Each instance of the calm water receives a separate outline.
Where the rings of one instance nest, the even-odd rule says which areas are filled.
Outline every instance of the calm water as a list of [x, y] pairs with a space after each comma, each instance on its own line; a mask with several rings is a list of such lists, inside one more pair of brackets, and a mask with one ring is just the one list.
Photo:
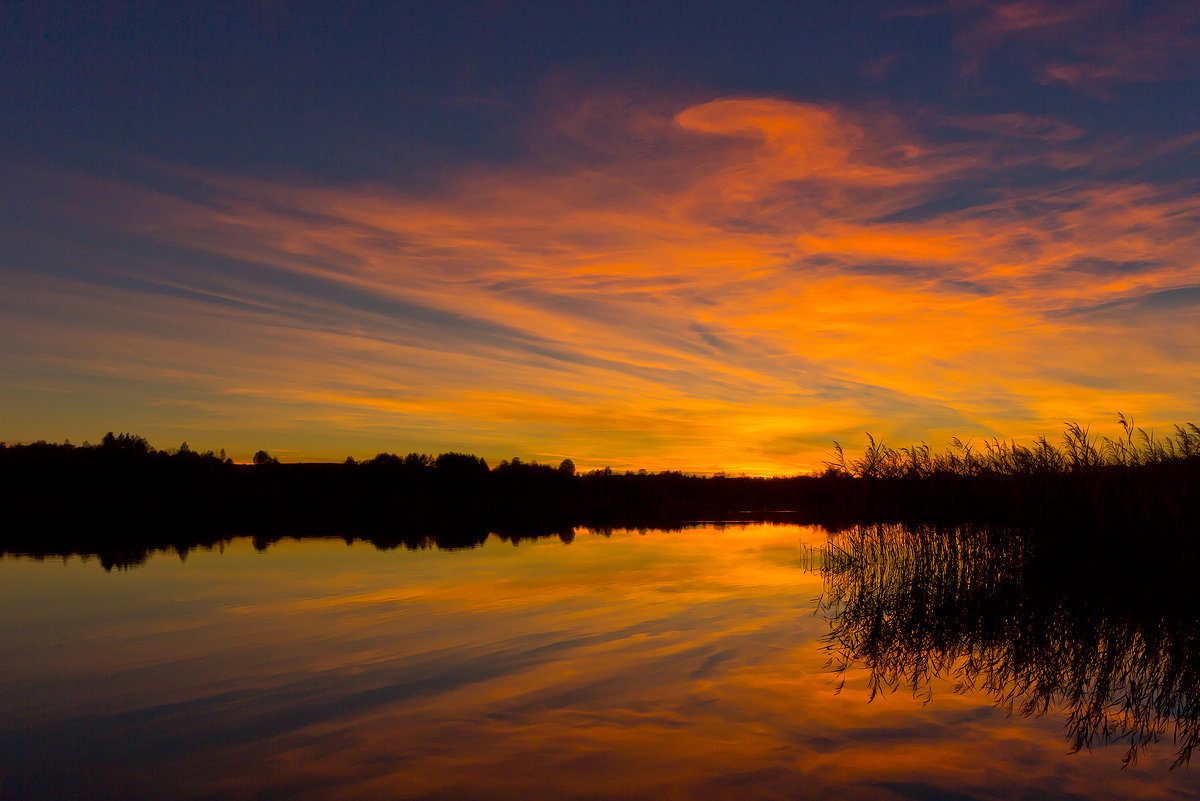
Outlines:
[[[261, 553], [241, 539], [219, 551], [158, 555], [134, 570], [105, 572], [95, 560], [0, 559], [0, 798], [64, 798], [812, 798], [831, 799], [1200, 798], [1200, 768], [1167, 770], [1177, 753], [1169, 724], [1130, 768], [1121, 767], [1127, 744], [1100, 744], [1071, 754], [1072, 713], [1051, 703], [1041, 716], [1008, 713], [995, 673], [976, 674], [963, 688], [962, 631], [923, 627], [926, 586], [912, 580], [912, 571], [829, 573], [809, 549], [826, 543], [821, 529], [756, 525], [669, 532], [578, 533], [573, 541], [489, 542], [467, 551], [386, 551], [338, 540], [283, 541]], [[947, 670], [912, 678], [941, 659]]]

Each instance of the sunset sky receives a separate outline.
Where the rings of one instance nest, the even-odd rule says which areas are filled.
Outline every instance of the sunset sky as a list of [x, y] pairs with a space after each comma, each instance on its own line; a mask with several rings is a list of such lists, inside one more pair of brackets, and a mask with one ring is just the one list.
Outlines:
[[443, 450], [591, 467], [787, 475], [819, 468], [836, 440], [854, 451], [869, 431], [895, 445], [972, 437], [1057, 437], [1067, 419], [1109, 434], [1120, 411], [1147, 428], [1200, 419], [1200, 5], [1193, 3], [915, 1], [891, 3], [400, 3], [16, 4], [6, 9], [0, 44], [0, 441], [97, 441], [107, 430], [136, 432], [162, 448], [224, 449], [241, 461], [262, 447], [288, 462]]

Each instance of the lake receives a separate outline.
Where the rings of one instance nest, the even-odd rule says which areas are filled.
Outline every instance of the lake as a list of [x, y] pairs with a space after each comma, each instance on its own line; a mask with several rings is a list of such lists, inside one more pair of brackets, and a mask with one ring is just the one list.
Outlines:
[[[106, 571], [96, 558], [0, 558], [0, 796], [6, 799], [215, 798], [363, 799], [692, 798], [950, 799], [1200, 798], [1200, 774], [1182, 763], [1175, 734], [1193, 732], [1196, 641], [1179, 642], [1195, 625], [1106, 608], [1051, 592], [973, 538], [909, 549], [905, 533], [887, 529], [881, 537], [829, 535], [817, 526], [749, 524], [699, 526], [679, 531], [575, 531], [575, 536], [510, 542], [493, 536], [481, 547], [461, 550], [386, 550], [336, 539], [281, 540], [261, 550], [246, 538], [210, 550], [158, 553], [132, 569]], [[1118, 592], [1121, 575], [1103, 577]]]

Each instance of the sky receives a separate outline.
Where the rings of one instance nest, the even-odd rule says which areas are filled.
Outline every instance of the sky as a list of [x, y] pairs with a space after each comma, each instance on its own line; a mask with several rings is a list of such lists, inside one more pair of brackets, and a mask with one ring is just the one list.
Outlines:
[[890, 444], [1059, 435], [1065, 420], [1113, 431], [1118, 411], [1157, 431], [1200, 416], [1200, 8], [1194, 2], [916, 1], [912, 2], [672, 3], [21, 3], [6, 7], [0, 54], [0, 441], [97, 441], [108, 431], [139, 433], [161, 448], [223, 449], [240, 461], [263, 447], [284, 461], [339, 460], [385, 452], [455, 452], [592, 467], [781, 475], [818, 470], [837, 441], [853, 452], [872, 433]]

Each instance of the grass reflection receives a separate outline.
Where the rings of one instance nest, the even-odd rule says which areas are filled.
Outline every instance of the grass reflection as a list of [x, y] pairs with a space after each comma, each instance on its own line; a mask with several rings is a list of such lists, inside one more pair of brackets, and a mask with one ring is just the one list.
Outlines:
[[1132, 764], [1145, 749], [1170, 733], [1176, 750], [1173, 767], [1188, 764], [1200, 740], [1200, 614], [1194, 605], [1195, 563], [1176, 540], [1174, 559], [1163, 558], [1171, 548], [1153, 538], [1120, 543], [1079, 531], [1041, 532], [998, 528], [879, 525], [854, 527], [832, 537], [824, 556], [825, 590], [821, 605], [831, 621], [824, 645], [843, 684], [849, 669], [862, 665], [869, 674], [869, 696], [904, 689], [928, 698], [935, 679], [951, 679], [957, 692], [982, 691], [1008, 711], [1034, 717], [1055, 710], [1065, 714], [1067, 735], [1073, 751], [1111, 743], [1125, 744], [1123, 764]]

